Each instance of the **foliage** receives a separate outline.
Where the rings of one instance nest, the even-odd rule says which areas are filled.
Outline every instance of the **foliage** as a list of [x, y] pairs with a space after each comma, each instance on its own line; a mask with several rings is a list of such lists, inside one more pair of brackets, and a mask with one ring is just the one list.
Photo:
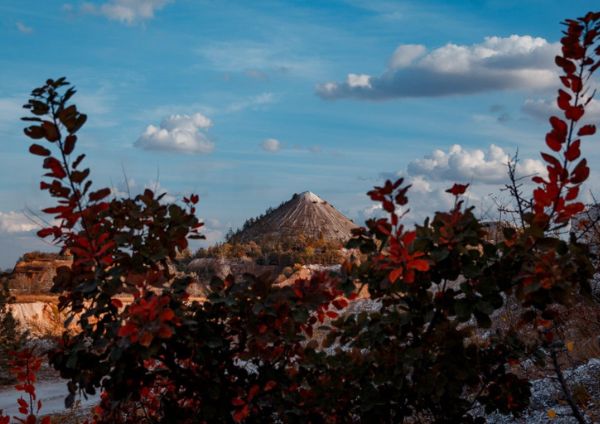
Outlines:
[[[81, 169], [83, 155], [72, 158], [79, 130], [87, 118], [67, 102], [75, 92], [62, 77], [34, 90], [27, 106], [33, 114], [25, 134], [34, 139], [46, 139], [59, 155], [36, 143], [29, 151], [44, 158], [45, 178], [40, 187], [57, 199], [57, 205], [45, 210], [61, 223], [38, 232], [41, 237], [51, 236], [74, 256], [73, 266], [60, 268], [53, 289], [61, 294], [60, 307], [68, 310], [81, 331], [77, 334], [64, 333], [59, 347], [51, 355], [51, 362], [69, 382], [69, 404], [79, 389], [91, 394], [101, 387], [103, 398], [94, 418], [98, 422], [312, 422], [317, 423], [430, 421], [451, 423], [483, 421], [472, 413], [477, 403], [489, 412], [518, 415], [529, 404], [529, 382], [511, 371], [511, 365], [533, 353], [538, 346], [553, 347], [554, 306], [571, 303], [576, 292], [588, 292], [592, 269], [585, 244], [549, 235], [583, 209], [576, 196], [590, 172], [585, 159], [580, 159], [580, 137], [595, 133], [595, 126], [579, 124], [590, 98], [584, 87], [589, 75], [598, 68], [600, 13], [589, 15], [569, 22], [557, 63], [564, 71], [558, 103], [566, 118], [553, 117], [546, 142], [552, 153], [541, 153], [548, 166], [548, 178], [536, 177], [531, 210], [523, 214], [523, 230], [507, 228], [502, 241], [488, 242], [481, 224], [461, 199], [468, 185], [455, 184], [448, 192], [456, 198], [452, 210], [438, 213], [413, 230], [406, 229], [396, 211], [408, 203], [408, 187], [402, 180], [390, 181], [368, 193], [389, 215], [356, 230], [349, 245], [367, 255], [363, 263], [345, 263], [340, 278], [321, 273], [281, 288], [262, 278], [248, 275], [213, 280], [209, 298], [203, 303], [188, 301], [186, 289], [191, 279], [173, 275], [168, 266], [187, 245], [186, 236], [198, 237], [199, 224], [194, 214], [198, 196], [184, 197], [184, 206], [163, 203], [149, 190], [133, 199], [108, 199], [110, 189], [90, 190], [89, 169]], [[531, 326], [540, 336], [539, 344], [523, 343], [516, 327], [477, 338], [508, 298], [516, 300], [524, 310], [519, 326]], [[348, 303], [366, 289], [376, 308], [347, 310]], [[125, 307], [115, 295], [133, 294], [133, 302]]]
[[[36, 374], [40, 369], [42, 362], [42, 358], [36, 354], [32, 348], [24, 348], [17, 352], [10, 352], [10, 362], [11, 372], [16, 378], [18, 383], [15, 387], [17, 391], [24, 393], [26, 396], [26, 400], [21, 395], [17, 400], [21, 417], [14, 417], [18, 423], [27, 424], [51, 424], [50, 416], [39, 417], [43, 405], [41, 400], [37, 399], [36, 388], [35, 390]], [[0, 424], [8, 424], [10, 421], [10, 417], [6, 416], [0, 410]]]
[[276, 238], [264, 238], [259, 244], [253, 241], [245, 242], [230, 241], [206, 248], [201, 248], [196, 252], [195, 257], [200, 258], [217, 258], [234, 259], [249, 258], [259, 265], [274, 265], [280, 267], [291, 266], [295, 264], [313, 264], [332, 265], [342, 263], [344, 259], [342, 243], [323, 239], [316, 239], [299, 234], [294, 236], [284, 236]]
[[9, 309], [9, 304], [13, 301], [8, 288], [8, 275], [4, 274], [0, 276], [0, 383], [10, 379], [8, 372], [9, 365], [8, 360], [9, 352], [17, 350], [20, 346], [23, 340], [23, 335], [19, 332], [16, 321]]

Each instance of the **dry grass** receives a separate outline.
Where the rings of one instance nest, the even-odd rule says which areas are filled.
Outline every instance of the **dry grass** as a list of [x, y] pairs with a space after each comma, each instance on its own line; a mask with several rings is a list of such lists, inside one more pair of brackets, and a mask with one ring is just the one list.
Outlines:
[[40, 302], [45, 303], [58, 304], [58, 296], [54, 295], [46, 294], [14, 294], [15, 303], [31, 303]]

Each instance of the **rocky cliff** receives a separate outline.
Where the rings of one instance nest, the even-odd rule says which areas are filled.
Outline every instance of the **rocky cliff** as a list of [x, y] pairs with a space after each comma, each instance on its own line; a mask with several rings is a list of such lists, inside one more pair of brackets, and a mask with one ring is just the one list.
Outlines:
[[53, 253], [44, 253], [34, 252], [25, 254], [17, 263], [8, 277], [10, 288], [18, 293], [45, 293], [50, 290], [57, 268], [64, 266], [70, 267], [73, 259], [69, 256], [64, 256]]

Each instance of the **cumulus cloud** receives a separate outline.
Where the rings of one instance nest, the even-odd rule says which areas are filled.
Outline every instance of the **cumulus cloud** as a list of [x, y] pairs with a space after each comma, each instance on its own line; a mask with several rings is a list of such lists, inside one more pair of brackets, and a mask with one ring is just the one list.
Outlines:
[[317, 86], [317, 94], [326, 99], [350, 98], [380, 100], [409, 97], [431, 97], [477, 93], [495, 90], [520, 89], [541, 89], [555, 85], [557, 75], [554, 69], [553, 60], [559, 49], [558, 43], [550, 43], [539, 37], [512, 35], [508, 37], [486, 37], [482, 43], [470, 45], [459, 45], [450, 43], [428, 52], [424, 46], [414, 44], [400, 45], [389, 60], [387, 68], [381, 76], [350, 73], [344, 82], [328, 82]]
[[[437, 181], [454, 181], [467, 182], [471, 181], [490, 184], [501, 184], [507, 182], [507, 166], [510, 156], [501, 148], [492, 144], [486, 151], [479, 149], [465, 149], [459, 145], [452, 145], [447, 152], [438, 149], [421, 159], [412, 160], [408, 165], [407, 172], [411, 175], [421, 175]], [[545, 168], [541, 161], [529, 159], [519, 161], [516, 172], [520, 175], [545, 174]]]
[[158, 150], [173, 151], [187, 153], [206, 154], [212, 152], [214, 148], [214, 144], [204, 132], [213, 124], [210, 119], [200, 113], [196, 113], [192, 115], [172, 115], [162, 121], [159, 127], [149, 124], [144, 132], [135, 143], [135, 146], [141, 148], [148, 150]]
[[109, 19], [118, 21], [129, 24], [151, 19], [154, 17], [155, 11], [160, 10], [173, 0], [110, 0], [105, 3], [98, 6], [91, 3], [84, 3], [83, 7], [83, 11], [89, 13], [101, 14]]
[[8, 212], [0, 212], [0, 233], [8, 233], [8, 234], [29, 232], [40, 227], [34, 223], [26, 217], [23, 213], [19, 212], [10, 211]]
[[[486, 151], [479, 149], [465, 149], [459, 145], [452, 145], [447, 152], [438, 149], [421, 159], [417, 159], [410, 162], [407, 168], [408, 173], [412, 175], [422, 175], [438, 181], [461, 181], [466, 182], [471, 181], [490, 184], [501, 184], [507, 181], [507, 167], [510, 157], [502, 148], [492, 144]], [[520, 175], [545, 174], [545, 168], [541, 161], [530, 159], [519, 160], [516, 171]]]
[[388, 65], [389, 69], [400, 69], [405, 68], [411, 65], [417, 59], [422, 56], [426, 53], [426, 47], [422, 45], [411, 44], [407, 44], [398, 46], [394, 52], [390, 60]]
[[274, 153], [277, 152], [281, 149], [281, 144], [279, 140], [273, 138], [269, 138], [269, 139], [264, 140], [261, 144], [262, 149], [268, 152]]
[[[549, 117], [555, 115], [563, 117], [563, 112], [559, 109], [555, 100], [541, 99], [526, 99], [522, 106], [522, 111], [527, 114], [535, 118], [547, 121]], [[581, 121], [590, 121], [596, 123], [600, 121], [600, 102], [596, 100], [592, 100], [586, 107], [586, 112]]]
[[16, 25], [18, 31], [24, 34], [30, 34], [33, 32], [33, 28], [21, 22], [17, 22]]

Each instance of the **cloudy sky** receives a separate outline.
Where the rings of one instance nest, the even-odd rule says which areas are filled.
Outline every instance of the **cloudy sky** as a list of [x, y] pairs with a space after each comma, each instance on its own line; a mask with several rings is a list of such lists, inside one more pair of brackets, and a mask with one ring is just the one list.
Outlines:
[[[148, 186], [169, 193], [171, 200], [196, 191], [201, 197], [200, 215], [206, 222], [209, 241], [218, 241], [228, 229], [301, 191], [312, 190], [358, 222], [376, 213], [364, 193], [387, 176], [405, 175], [414, 185], [410, 196], [413, 220], [450, 203], [444, 191], [453, 181], [473, 183], [470, 200], [483, 215], [493, 213], [493, 200], [505, 180], [505, 161], [519, 149], [522, 174], [543, 172], [537, 153], [542, 145], [549, 114], [553, 113], [557, 76], [553, 61], [561, 29], [559, 21], [584, 14], [592, 2], [581, 0], [458, 0], [453, 2], [424, 0], [231, 1], [177, 0], [121, 0], [73, 1], [3, 0], [0, 4], [0, 246], [0, 268], [8, 268], [27, 250], [52, 248], [35, 238], [37, 212], [51, 203], [38, 189], [41, 170], [38, 158], [29, 156], [20, 118], [27, 94], [47, 78], [65, 76], [77, 86], [76, 103], [90, 116], [78, 146], [87, 153], [97, 185], [113, 186], [115, 193], [137, 192]], [[597, 138], [590, 138], [583, 150], [594, 166], [600, 156]], [[588, 117], [599, 124], [600, 105], [593, 103]]]

